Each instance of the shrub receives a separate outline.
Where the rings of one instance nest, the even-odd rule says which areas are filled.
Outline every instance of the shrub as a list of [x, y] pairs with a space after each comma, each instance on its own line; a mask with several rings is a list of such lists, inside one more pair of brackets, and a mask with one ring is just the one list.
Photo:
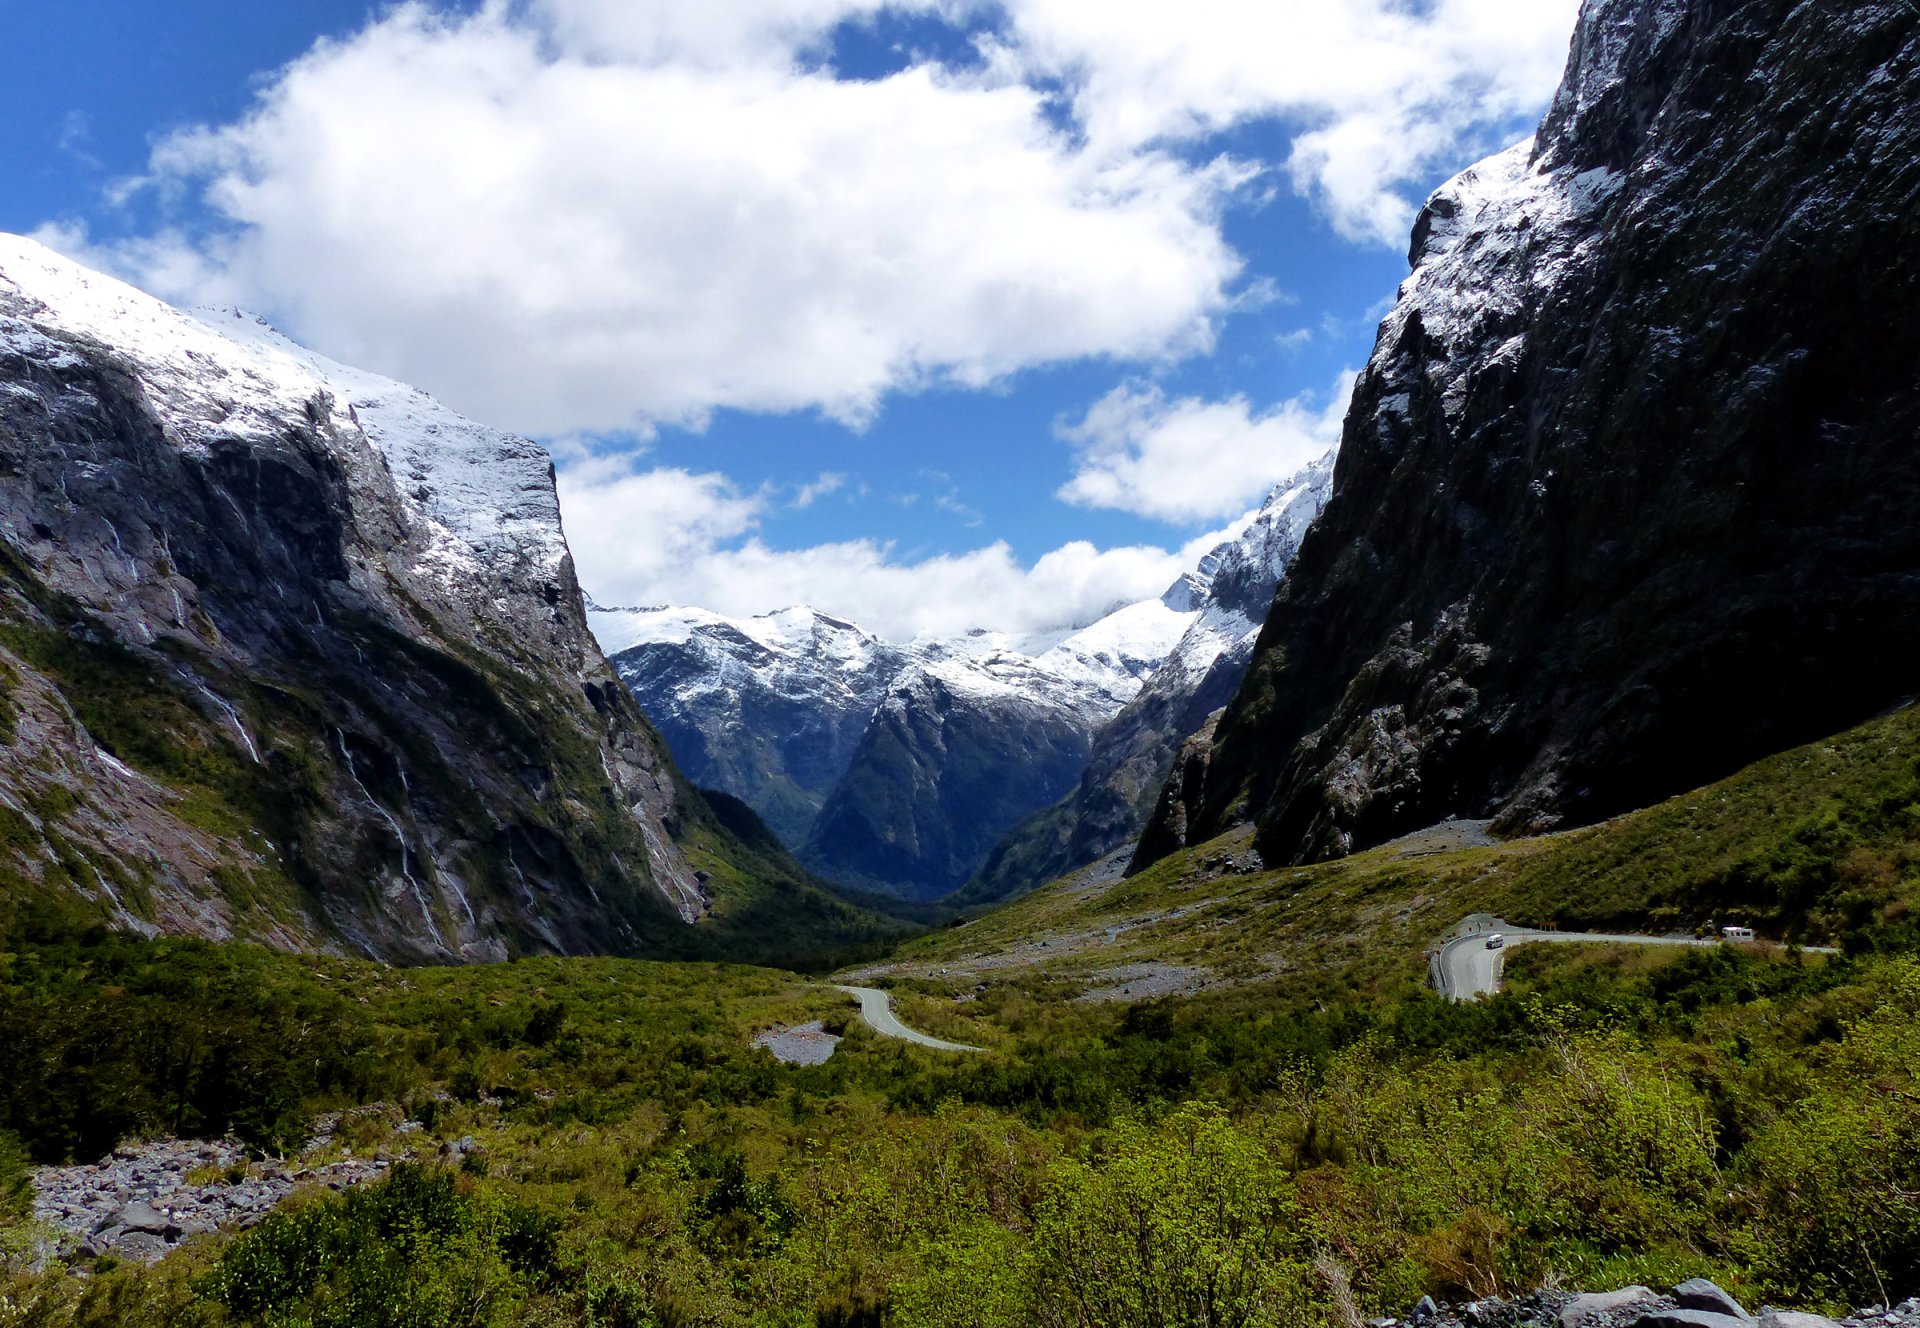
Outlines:
[[1268, 1150], [1212, 1107], [1184, 1106], [1158, 1127], [1129, 1122], [1117, 1129], [1104, 1164], [1063, 1163], [1035, 1223], [1030, 1264], [1036, 1321], [1052, 1328], [1098, 1328], [1121, 1323], [1183, 1328], [1245, 1328], [1281, 1322], [1303, 1295], [1308, 1279], [1308, 1250], [1288, 1181]]
[[26, 1217], [31, 1211], [33, 1195], [27, 1156], [16, 1136], [0, 1131], [0, 1224]]
[[525, 1206], [464, 1191], [453, 1176], [404, 1163], [378, 1184], [279, 1213], [230, 1245], [200, 1286], [202, 1294], [223, 1304], [237, 1322], [266, 1325], [299, 1324], [319, 1328], [441, 1328], [494, 1323], [499, 1312], [526, 1292], [557, 1279], [558, 1221]]

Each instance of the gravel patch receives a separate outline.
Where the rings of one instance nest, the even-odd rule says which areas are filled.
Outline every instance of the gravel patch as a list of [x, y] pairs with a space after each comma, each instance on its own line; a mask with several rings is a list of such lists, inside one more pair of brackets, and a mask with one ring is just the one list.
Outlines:
[[[235, 1140], [200, 1141], [165, 1139], [125, 1144], [96, 1164], [40, 1167], [31, 1174], [35, 1192], [33, 1217], [49, 1235], [41, 1251], [45, 1257], [67, 1261], [108, 1256], [150, 1264], [193, 1235], [253, 1226], [296, 1190], [321, 1187], [340, 1191], [382, 1177], [397, 1158], [384, 1150], [369, 1157], [342, 1156], [324, 1162], [304, 1160], [331, 1144], [344, 1112], [320, 1117], [317, 1134], [298, 1158], [249, 1161], [245, 1147]], [[400, 1127], [403, 1134], [420, 1130], [412, 1122]]]
[[780, 1062], [798, 1065], [817, 1065], [826, 1062], [833, 1054], [841, 1038], [837, 1035], [826, 1032], [822, 1022], [816, 1020], [801, 1025], [764, 1031], [753, 1038], [753, 1045], [767, 1049]]
[[1083, 1002], [1125, 1002], [1140, 1001], [1175, 995], [1190, 995], [1202, 989], [1213, 976], [1208, 970], [1160, 962], [1119, 965], [1086, 975], [1089, 982], [1105, 983], [1084, 993], [1076, 999]]

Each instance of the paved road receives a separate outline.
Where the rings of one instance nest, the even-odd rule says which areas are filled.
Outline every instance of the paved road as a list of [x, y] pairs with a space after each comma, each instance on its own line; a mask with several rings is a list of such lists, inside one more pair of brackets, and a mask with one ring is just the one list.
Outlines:
[[[1505, 951], [1516, 945], [1537, 942], [1625, 944], [1708, 948], [1723, 944], [1718, 938], [1553, 932], [1516, 928], [1488, 915], [1476, 915], [1461, 925], [1467, 930], [1444, 943], [1433, 960], [1433, 981], [1441, 994], [1455, 1000], [1469, 1000], [1498, 991]], [[1486, 946], [1487, 935], [1497, 931], [1506, 937], [1505, 948], [1489, 950]], [[1806, 947], [1807, 953], [1836, 953], [1828, 948]]]
[[862, 1018], [877, 1033], [883, 1036], [901, 1039], [938, 1050], [967, 1052], [984, 1050], [982, 1048], [940, 1040], [908, 1028], [892, 1014], [889, 994], [877, 989], [852, 986], [840, 986], [836, 988], [858, 998]]

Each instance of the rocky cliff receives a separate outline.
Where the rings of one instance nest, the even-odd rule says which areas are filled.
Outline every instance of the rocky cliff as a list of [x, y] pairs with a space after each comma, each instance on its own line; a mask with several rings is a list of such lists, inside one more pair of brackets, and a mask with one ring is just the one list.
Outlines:
[[1451, 814], [1492, 815], [1510, 832], [1590, 821], [1708, 780], [1762, 753], [1835, 730], [1912, 694], [1920, 615], [1920, 109], [1920, 9], [1902, 0], [1588, 0], [1563, 84], [1536, 138], [1471, 169], [1434, 194], [1413, 233], [1412, 272], [1383, 326], [1346, 423], [1331, 499], [1273, 603], [1248, 677], [1209, 745], [1186, 754], [1142, 841], [1139, 861], [1251, 817], [1270, 861], [1339, 855]]
[[791, 904], [832, 912], [796, 867], [743, 848], [685, 783], [588, 632], [544, 451], [462, 419], [416, 391], [318, 358], [233, 310], [189, 316], [17, 237], [0, 237], [0, 867], [0, 898], [76, 897], [120, 924], [423, 959], [494, 957], [517, 951], [687, 951], [695, 922]]
[[1021, 822], [995, 846], [983, 867], [950, 902], [965, 908], [1013, 897], [1130, 844], [1147, 822], [1181, 745], [1232, 699], [1250, 663], [1258, 631], [1279, 582], [1329, 494], [1334, 456], [1330, 453], [1272, 490], [1248, 529], [1208, 554], [1193, 574], [1174, 589], [1199, 615], [1163, 664], [1153, 672], [1135, 698], [1094, 735], [1080, 775], [1066, 798]]

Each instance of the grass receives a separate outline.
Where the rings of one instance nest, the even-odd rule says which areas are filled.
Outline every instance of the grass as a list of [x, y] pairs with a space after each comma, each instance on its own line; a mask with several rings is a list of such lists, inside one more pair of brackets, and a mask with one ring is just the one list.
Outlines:
[[1438, 854], [1413, 853], [1394, 844], [1318, 866], [1239, 874], [1223, 864], [1244, 859], [1252, 839], [1248, 828], [1183, 851], [1130, 878], [1099, 885], [1078, 872], [1010, 905], [946, 927], [902, 945], [879, 979], [951, 996], [980, 983], [1044, 980], [1085, 990], [1113, 985], [1104, 974], [1128, 965], [1167, 964], [1203, 969], [1212, 984], [1292, 986], [1329, 980], [1381, 998], [1404, 996], [1424, 981], [1425, 952], [1469, 913], [1492, 912], [1518, 924], [1567, 930], [1692, 931], [1716, 922], [1743, 921], [1768, 939], [1900, 951], [1920, 946], [1913, 910], [1920, 897], [1920, 711], [1909, 709], [1758, 763], [1719, 783], [1608, 822], [1574, 832]]
[[[852, 1000], [796, 972], [718, 963], [568, 959], [416, 971], [180, 941], [143, 942], [26, 911], [0, 927], [0, 1029], [23, 1069], [0, 1095], [0, 1125], [42, 1158], [91, 1150], [124, 1133], [237, 1129], [266, 1149], [296, 1138], [314, 1110], [384, 1102], [352, 1126], [351, 1146], [421, 1157], [426, 1178], [365, 1205], [320, 1196], [270, 1237], [214, 1239], [148, 1271], [99, 1269], [87, 1284], [21, 1274], [0, 1297], [40, 1297], [37, 1323], [88, 1323], [85, 1298], [119, 1294], [171, 1324], [213, 1322], [239, 1268], [299, 1269], [303, 1241], [341, 1250], [332, 1282], [292, 1281], [253, 1321], [319, 1322], [356, 1296], [468, 1304], [472, 1322], [971, 1325], [1066, 1321], [1077, 1297], [1137, 1307], [1174, 1284], [1142, 1277], [1128, 1250], [1149, 1250], [1162, 1268], [1221, 1267], [1252, 1322], [1322, 1323], [1336, 1267], [1366, 1314], [1402, 1314], [1415, 1298], [1710, 1275], [1745, 1297], [1830, 1309], [1920, 1281], [1920, 948], [1907, 911], [1917, 890], [1915, 716], [1904, 711], [1643, 812], [1571, 834], [1425, 855], [1395, 845], [1315, 868], [1242, 872], [1247, 837], [1230, 835], [1115, 883], [1073, 876], [1004, 908], [913, 939], [843, 975], [888, 986], [908, 1024], [988, 1051], [954, 1057], [878, 1038], [852, 1019]], [[1766, 945], [1676, 951], [1573, 945], [1515, 949], [1499, 998], [1452, 1005], [1424, 990], [1425, 950], [1468, 912], [1545, 925], [1661, 930], [1738, 917], [1772, 936], [1841, 942], [1831, 959]], [[815, 1019], [847, 1034], [826, 1065], [785, 1067], [751, 1044], [757, 1031]], [[1196, 972], [1197, 995], [1090, 1001], [1138, 972]], [[418, 1203], [433, 1240], [385, 1235], [382, 1214]], [[472, 1134], [479, 1153], [455, 1171], [435, 1170], [439, 1142]]]

